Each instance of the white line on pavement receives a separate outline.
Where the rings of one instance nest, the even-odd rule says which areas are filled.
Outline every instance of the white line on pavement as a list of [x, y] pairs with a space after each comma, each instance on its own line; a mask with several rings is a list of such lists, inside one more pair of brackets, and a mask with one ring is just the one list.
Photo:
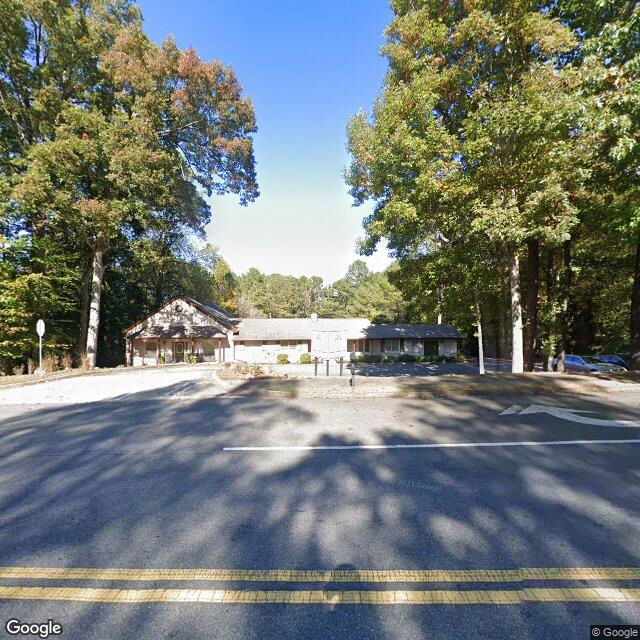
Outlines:
[[297, 451], [320, 450], [348, 450], [371, 449], [423, 449], [456, 448], [505, 447], [519, 447], [574, 445], [629, 444], [640, 444], [640, 439], [612, 439], [608, 440], [575, 440], [541, 441], [499, 442], [438, 443], [391, 444], [369, 445], [334, 445], [272, 446], [234, 447], [224, 447], [223, 451]]
[[512, 405], [512, 406], [507, 409], [506, 409], [499, 414], [501, 416], [507, 415], [518, 414], [522, 409], [523, 408], [519, 405]]

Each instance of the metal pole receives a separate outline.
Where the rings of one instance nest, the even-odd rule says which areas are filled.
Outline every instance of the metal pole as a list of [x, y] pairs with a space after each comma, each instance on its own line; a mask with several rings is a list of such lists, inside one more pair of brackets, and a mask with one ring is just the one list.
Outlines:
[[314, 359], [314, 375], [317, 376], [318, 374], [318, 359], [317, 355]]
[[476, 303], [477, 325], [478, 348], [479, 354], [479, 374], [484, 376], [485, 372], [484, 359], [483, 346], [482, 323], [480, 307], [479, 303], [479, 299], [476, 292]]
[[328, 378], [329, 374], [329, 358], [327, 358], [326, 361], [326, 375]]
[[340, 375], [342, 378], [343, 372], [343, 357], [341, 357], [340, 360]]
[[356, 366], [355, 361], [352, 361], [351, 366], [351, 378], [350, 383], [352, 388], [355, 388], [355, 374]]
[[43, 375], [42, 362], [42, 336], [39, 336], [39, 371], [40, 375]]

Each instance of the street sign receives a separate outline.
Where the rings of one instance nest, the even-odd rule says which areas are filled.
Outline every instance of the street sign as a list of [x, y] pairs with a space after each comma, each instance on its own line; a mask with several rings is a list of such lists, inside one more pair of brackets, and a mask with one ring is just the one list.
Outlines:
[[36, 324], [36, 330], [39, 337], [39, 367], [38, 371], [40, 375], [43, 375], [42, 362], [42, 338], [45, 332], [45, 323], [43, 319], [39, 319]]
[[347, 330], [334, 330], [312, 329], [311, 336], [311, 355], [327, 359], [344, 357], [348, 357], [347, 346]]

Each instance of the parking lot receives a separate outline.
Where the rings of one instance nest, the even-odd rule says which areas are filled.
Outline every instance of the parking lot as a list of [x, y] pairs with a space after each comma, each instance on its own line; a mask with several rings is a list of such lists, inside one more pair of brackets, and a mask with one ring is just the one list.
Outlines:
[[[356, 363], [356, 375], [368, 377], [405, 377], [428, 376], [465, 375], [476, 375], [478, 371], [477, 360], [471, 359], [467, 362], [439, 363], [414, 363], [408, 362], [368, 363], [360, 362]], [[268, 369], [279, 375], [289, 375], [307, 377], [315, 376], [315, 364], [290, 363], [286, 365], [267, 365]], [[485, 369], [490, 372], [510, 372], [511, 361], [496, 359], [485, 359]], [[340, 375], [340, 367], [337, 361], [331, 360], [329, 364], [329, 376], [336, 376]], [[345, 359], [343, 365], [343, 376], [351, 375], [351, 363]], [[319, 362], [317, 372], [319, 376], [326, 376], [326, 363]]]

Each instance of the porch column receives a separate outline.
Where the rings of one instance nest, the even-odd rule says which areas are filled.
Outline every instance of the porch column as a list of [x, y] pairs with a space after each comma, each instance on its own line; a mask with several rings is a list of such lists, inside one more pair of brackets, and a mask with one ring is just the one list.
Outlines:
[[218, 362], [222, 362], [221, 340], [219, 337], [218, 340]]

